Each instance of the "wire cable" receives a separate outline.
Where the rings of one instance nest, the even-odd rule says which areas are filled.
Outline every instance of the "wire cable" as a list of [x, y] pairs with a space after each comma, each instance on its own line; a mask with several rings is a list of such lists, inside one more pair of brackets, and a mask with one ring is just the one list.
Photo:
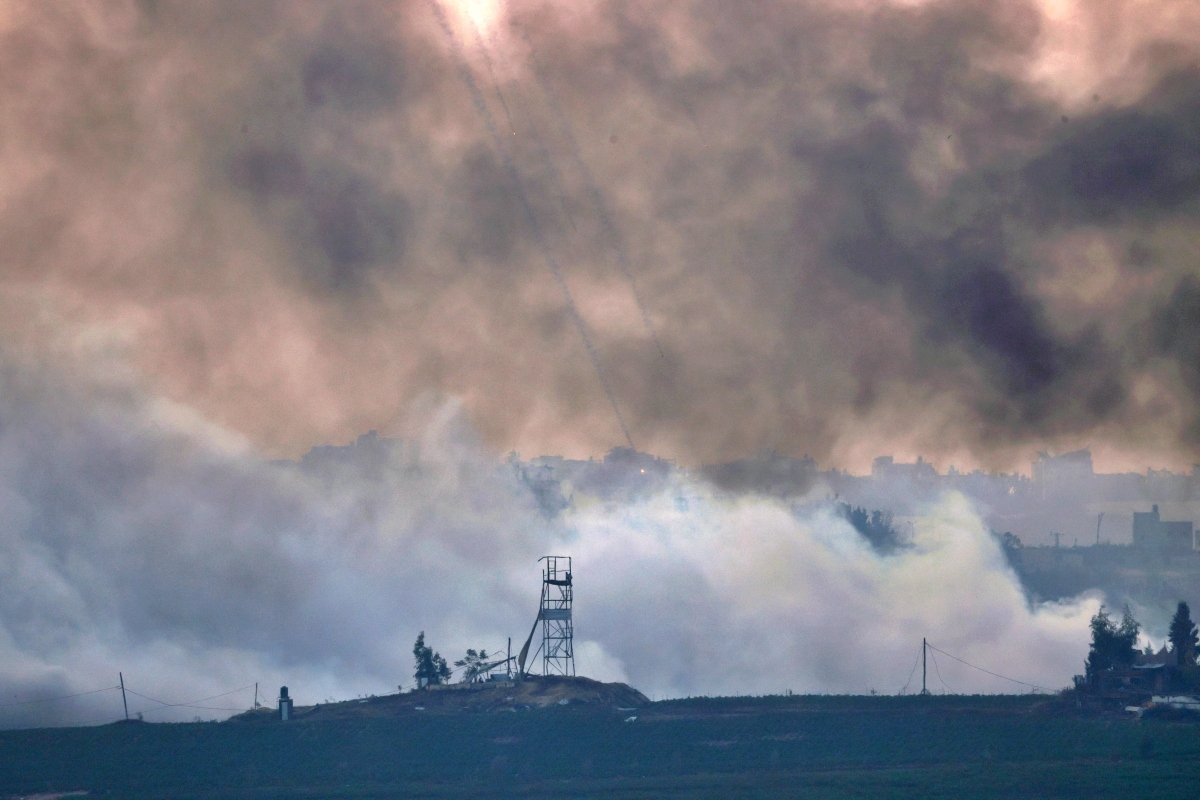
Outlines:
[[178, 707], [184, 707], [194, 709], [235, 712], [243, 712], [247, 710], [246, 708], [215, 707], [194, 705], [182, 706], [182, 705]]
[[921, 652], [919, 651], [915, 660], [911, 671], [907, 681], [898, 693], [900, 695], [904, 695], [906, 692], [915, 674], [915, 670], [921, 659]]
[[930, 644], [927, 647], [967, 666], [998, 678], [1036, 689], [1049, 692], [1054, 691], [1046, 687], [1022, 681], [1005, 676], [977, 666], [944, 651]]
[[172, 707], [173, 704], [170, 704], [145, 695], [135, 691], [126, 686], [125, 691], [129, 694], [157, 703], [162, 706], [167, 707]]
[[940, 674], [940, 668], [939, 668], [936, 660], [936, 656], [933, 656], [933, 661], [935, 668], [935, 672], [938, 678], [946, 692], [952, 694], [954, 693], [946, 683]]
[[0, 707], [12, 707], [67, 699], [120, 689], [120, 686], [112, 686], [86, 692], [48, 698], [0, 704]]
[[[161, 707], [142, 710], [135, 713], [142, 714], [151, 713], [169, 708], [186, 708], [204, 710], [236, 712], [246, 710], [242, 708], [216, 707], [197, 704], [230, 695], [253, 687], [253, 683], [244, 687], [220, 694], [183, 703], [169, 703], [147, 696], [129, 688], [125, 687], [127, 693], [158, 704]], [[86, 692], [48, 698], [0, 704], [0, 708], [13, 707], [76, 698], [111, 691], [117, 691], [122, 688], [117, 685]], [[76, 724], [82, 725], [105, 724], [112, 718], [107, 717], [101, 718], [95, 717]]]
[[127, 692], [142, 698], [159, 704], [162, 708], [154, 708], [142, 713], [148, 713], [162, 710], [166, 708], [176, 708], [180, 707], [189, 708], [198, 708], [212, 710], [243, 710], [241, 709], [215, 709], [210, 707], [200, 706], [196, 704], [223, 697], [253, 688], [254, 684], [250, 684], [246, 686], [220, 694], [181, 703], [169, 703], [144, 695], [126, 687]]

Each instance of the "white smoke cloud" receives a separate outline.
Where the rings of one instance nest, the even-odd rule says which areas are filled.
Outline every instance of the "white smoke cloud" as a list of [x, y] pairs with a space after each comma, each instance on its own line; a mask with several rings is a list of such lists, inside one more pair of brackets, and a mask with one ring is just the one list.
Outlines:
[[[685, 486], [690, 495], [660, 496], [628, 508], [588, 510], [578, 521], [579, 627], [600, 640], [626, 665], [633, 683], [660, 694], [795, 692], [896, 692], [904, 685], [923, 638], [966, 661], [1031, 684], [1060, 689], [1081, 669], [1088, 639], [1087, 621], [1100, 605], [1096, 597], [1030, 608], [1001, 552], [963, 496], [948, 496], [917, 521], [912, 549], [883, 557], [827, 506], [815, 506], [799, 516], [782, 504], [759, 498], [730, 502]], [[1029, 688], [986, 675], [935, 653], [943, 686], [930, 663], [932, 689], [962, 692], [1021, 692]], [[588, 591], [590, 575], [600, 576], [600, 585]]]
[[[1095, 599], [1030, 608], [999, 550], [964, 499], [949, 496], [917, 520], [913, 548], [884, 558], [827, 507], [817, 503], [799, 511], [767, 499], [726, 500], [685, 479], [654, 497], [622, 504], [580, 504], [552, 523], [541, 517], [536, 500], [510, 468], [481, 446], [456, 403], [433, 405], [424, 414], [423, 437], [363, 458], [310, 470], [266, 462], [232, 438], [111, 379], [99, 387], [58, 381], [48, 372], [9, 367], [0, 379], [0, 697], [0, 726], [100, 722], [123, 713], [113, 690], [59, 702], [15, 703], [113, 686], [120, 670], [133, 691], [131, 709], [154, 719], [214, 718], [249, 705], [252, 689], [168, 710], [146, 698], [179, 704], [259, 683], [261, 700], [286, 683], [299, 704], [389, 691], [411, 683], [411, 645], [418, 632], [452, 661], [468, 647], [501, 651], [510, 635], [518, 648], [536, 612], [540, 556], [551, 551], [575, 557], [579, 672], [629, 682], [649, 694], [897, 691], [904, 685], [923, 637], [963, 659], [1029, 683], [1061, 688], [1082, 666]], [[960, 693], [1023, 690], [938, 655], [943, 684]]]

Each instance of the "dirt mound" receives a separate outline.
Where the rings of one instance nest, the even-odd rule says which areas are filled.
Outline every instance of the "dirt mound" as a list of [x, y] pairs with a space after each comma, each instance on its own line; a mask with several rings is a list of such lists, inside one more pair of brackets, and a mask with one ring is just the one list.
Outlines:
[[[526, 711], [540, 708], [565, 707], [631, 710], [651, 702], [642, 694], [624, 683], [603, 683], [585, 677], [530, 676], [518, 682], [502, 681], [468, 684], [446, 684], [403, 693], [294, 708], [293, 719], [299, 721], [332, 720], [424, 714], [500, 712]], [[231, 717], [230, 722], [269, 722], [277, 720], [277, 711], [265, 708]]]

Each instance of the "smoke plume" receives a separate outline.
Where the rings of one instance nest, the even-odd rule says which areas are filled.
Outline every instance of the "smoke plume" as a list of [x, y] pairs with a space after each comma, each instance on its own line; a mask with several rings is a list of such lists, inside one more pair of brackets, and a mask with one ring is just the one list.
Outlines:
[[[629, 681], [656, 697], [704, 693], [916, 691], [910, 670], [923, 636], [947, 652], [1023, 683], [1059, 689], [1082, 664], [1093, 600], [1030, 608], [997, 545], [962, 498], [947, 498], [923, 517], [910, 548], [884, 557], [824, 501], [793, 508], [767, 499], [731, 500], [685, 478], [635, 502], [587, 503], [549, 519], [517, 471], [485, 449], [457, 403], [435, 403], [414, 411], [424, 435], [400, 444], [365, 438], [348, 457], [302, 467], [294, 462], [271, 463], [180, 410], [109, 380], [84, 392], [76, 385], [10, 366], [0, 389], [0, 684], [5, 700], [0, 725], [104, 722], [124, 713], [114, 690], [61, 701], [50, 699], [115, 685], [118, 671], [133, 692], [133, 710], [153, 719], [214, 718], [249, 706], [256, 681], [267, 700], [285, 683], [301, 704], [411, 687], [411, 644], [420, 630], [445, 655], [458, 658], [469, 646], [501, 653], [510, 635], [519, 641], [537, 612], [541, 554], [564, 553], [575, 557], [578, 671], [598, 678]], [[935, 690], [980, 691], [1028, 690], [941, 658]]]
[[[971, 510], [949, 497], [924, 512], [913, 549], [882, 558], [818, 504], [803, 513], [766, 500], [731, 502], [688, 482], [624, 506], [582, 506], [549, 521], [497, 453], [599, 455], [623, 440], [691, 467], [768, 449], [859, 470], [881, 452], [963, 467], [1024, 468], [1033, 452], [1091, 445], [1103, 470], [1192, 464], [1200, 439], [1197, 254], [1200, 174], [1200, 6], [1191, 1], [879, 0], [444, 2], [442, 21], [427, 0], [321, 3], [127, 0], [51, 4], [11, 0], [0, 5], [0, 604], [3, 692], [14, 701], [109, 687], [120, 670], [139, 693], [169, 701], [205, 697], [251, 682], [294, 685], [300, 703], [403, 684], [409, 646], [420, 629], [447, 656], [527, 630], [536, 594], [536, 557], [554, 549], [578, 556], [582, 667], [655, 693], [897, 690], [922, 635], [971, 662], [1027, 682], [1060, 687], [1080, 665], [1091, 600], [1031, 610]], [[314, 474], [276, 462], [375, 429], [407, 443], [376, 463]], [[7, 725], [111, 716], [111, 693], [61, 705], [5, 706]], [[940, 665], [955, 690], [1001, 688], [964, 667]], [[495, 98], [513, 131], [500, 130], [478, 106]]]
[[[1, 20], [4, 202], [0, 215], [0, 336], [8, 350], [50, 360], [98, 336], [118, 340], [147, 387], [274, 454], [296, 457], [315, 444], [350, 440], [370, 428], [403, 435], [403, 408], [429, 390], [459, 397], [488, 445], [530, 453], [600, 454], [624, 438], [602, 380], [640, 448], [693, 464], [738, 457], [764, 447], [859, 469], [879, 451], [996, 468], [1024, 467], [1035, 450], [1091, 444], [1106, 468], [1189, 463], [1195, 458], [1196, 389], [1186, 331], [1194, 269], [1200, 75], [1196, 7], [1185, 0], [1160, 0], [1151, 14], [1132, 2], [1039, 5], [1031, 0], [844, 3], [786, 0], [751, 3], [446, 3], [441, 26], [432, 4], [412, 3], [212, 3], [6, 4]], [[479, 101], [507, 110], [513, 131], [488, 132]], [[544, 265], [561, 265], [560, 287]]]

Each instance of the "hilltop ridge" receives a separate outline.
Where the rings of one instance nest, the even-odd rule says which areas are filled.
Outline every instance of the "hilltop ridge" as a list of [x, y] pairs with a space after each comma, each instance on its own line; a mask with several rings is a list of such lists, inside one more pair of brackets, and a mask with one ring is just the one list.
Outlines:
[[[584, 677], [548, 676], [528, 676], [520, 681], [496, 681], [436, 685], [408, 692], [293, 708], [293, 721], [322, 721], [426, 714], [508, 712], [555, 706], [590, 706], [598, 709], [639, 708], [650, 703], [649, 698], [625, 683], [605, 683]], [[277, 720], [277, 710], [267, 707], [235, 715], [228, 722], [241, 723], [265, 723]]]

